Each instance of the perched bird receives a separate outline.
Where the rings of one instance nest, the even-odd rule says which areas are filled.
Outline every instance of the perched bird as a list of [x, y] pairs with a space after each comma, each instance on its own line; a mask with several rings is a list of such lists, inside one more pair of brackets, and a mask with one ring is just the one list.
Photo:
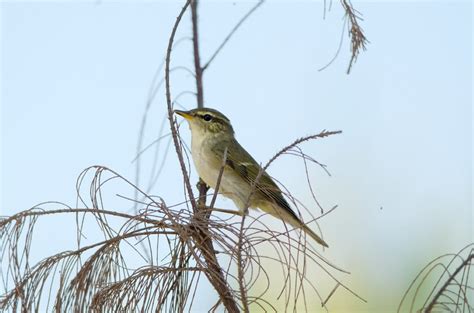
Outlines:
[[247, 205], [251, 208], [258, 208], [291, 225], [304, 231], [320, 244], [328, 248], [326, 242], [322, 239], [300, 220], [282, 195], [282, 191], [267, 173], [263, 172], [257, 182], [250, 200], [248, 200], [252, 190], [252, 185], [261, 170], [260, 166], [254, 159], [238, 142], [234, 136], [234, 131], [229, 119], [223, 114], [216, 110], [208, 108], [201, 108], [188, 111], [175, 110], [175, 113], [183, 117], [188, 121], [192, 136], [191, 152], [195, 166], [200, 177], [209, 186], [216, 190], [217, 181], [225, 160], [225, 165], [218, 189], [219, 193], [232, 200], [240, 210], [245, 210]]

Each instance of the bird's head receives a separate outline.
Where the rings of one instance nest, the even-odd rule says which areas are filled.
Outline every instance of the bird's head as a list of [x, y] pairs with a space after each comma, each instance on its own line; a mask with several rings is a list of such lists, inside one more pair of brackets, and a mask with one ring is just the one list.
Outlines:
[[203, 136], [217, 135], [221, 136], [224, 135], [233, 136], [234, 132], [231, 124], [229, 119], [223, 114], [216, 110], [208, 108], [199, 108], [188, 111], [184, 111], [176, 110], [174, 112], [179, 115], [185, 118], [189, 124], [189, 126], [193, 135], [205, 135]]

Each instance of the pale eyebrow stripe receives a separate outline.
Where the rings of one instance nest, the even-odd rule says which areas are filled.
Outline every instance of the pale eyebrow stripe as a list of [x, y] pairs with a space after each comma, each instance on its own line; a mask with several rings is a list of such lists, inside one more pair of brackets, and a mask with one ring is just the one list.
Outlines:
[[200, 113], [196, 113], [196, 117], [197, 116], [201, 118], [205, 118], [203, 117], [208, 114], [208, 115], [212, 116], [213, 119], [220, 122], [225, 124], [229, 124], [231, 122], [226, 119], [227, 118], [223, 118], [219, 116], [218, 116], [211, 112], [198, 112]]

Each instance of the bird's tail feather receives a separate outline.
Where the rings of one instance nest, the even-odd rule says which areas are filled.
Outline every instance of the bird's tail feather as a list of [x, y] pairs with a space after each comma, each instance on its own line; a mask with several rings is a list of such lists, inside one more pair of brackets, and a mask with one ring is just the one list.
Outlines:
[[327, 243], [319, 236], [309, 228], [306, 224], [302, 224], [301, 227], [305, 232], [309, 235], [318, 243], [325, 247], [329, 247]]
[[275, 209], [275, 205], [260, 205], [261, 209], [279, 219], [284, 221], [294, 227], [303, 230], [307, 234], [319, 244], [325, 247], [329, 247], [327, 243], [318, 235], [313, 231], [296, 216], [288, 211], [282, 208]]

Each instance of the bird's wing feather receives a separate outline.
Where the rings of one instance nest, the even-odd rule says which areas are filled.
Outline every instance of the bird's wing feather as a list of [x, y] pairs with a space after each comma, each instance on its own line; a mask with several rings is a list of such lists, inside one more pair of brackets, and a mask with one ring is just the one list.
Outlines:
[[[226, 165], [228, 166], [243, 179], [249, 183], [253, 184], [261, 170], [261, 167], [253, 158], [234, 138], [232, 143], [215, 145], [213, 149], [214, 153], [222, 157], [224, 156], [224, 152], [227, 146], [227, 152]], [[263, 172], [258, 181], [256, 187], [256, 191], [261, 193], [270, 201], [275, 203], [292, 215], [296, 220], [300, 221], [300, 220], [290, 206], [283, 196], [281, 190], [269, 175], [265, 172]]]

